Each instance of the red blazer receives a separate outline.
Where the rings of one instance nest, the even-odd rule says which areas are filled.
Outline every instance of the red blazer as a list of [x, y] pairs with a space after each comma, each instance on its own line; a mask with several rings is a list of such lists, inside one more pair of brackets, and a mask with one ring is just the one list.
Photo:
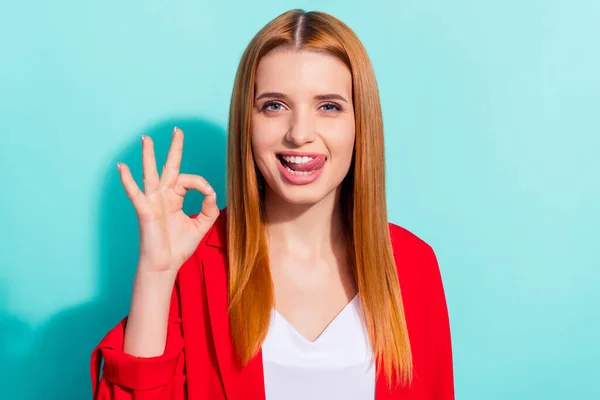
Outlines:
[[[122, 351], [126, 318], [110, 331], [94, 350], [91, 359], [91, 373], [94, 400], [265, 400], [261, 350], [243, 369], [236, 365], [229, 333], [226, 257], [226, 215], [223, 211], [213, 226], [207, 233], [194, 254], [180, 269], [172, 296], [166, 347], [163, 355], [150, 358], [134, 357]], [[396, 262], [413, 358], [414, 378], [410, 387], [400, 387], [390, 392], [386, 386], [385, 374], [380, 373], [376, 383], [376, 400], [454, 400], [454, 392], [450, 328], [444, 291], [436, 257], [431, 247], [410, 232], [394, 224], [388, 224]], [[102, 360], [104, 365], [100, 375]]]

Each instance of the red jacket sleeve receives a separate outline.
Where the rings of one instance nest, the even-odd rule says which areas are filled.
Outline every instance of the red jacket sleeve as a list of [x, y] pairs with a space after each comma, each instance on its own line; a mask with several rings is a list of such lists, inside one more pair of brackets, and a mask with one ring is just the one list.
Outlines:
[[453, 369], [452, 349], [450, 328], [448, 310], [440, 271], [436, 255], [429, 246], [426, 268], [426, 275], [425, 279], [427, 299], [426, 310], [427, 359], [427, 378], [426, 389], [429, 393], [426, 399], [431, 400], [455, 400], [454, 390]]
[[91, 366], [93, 400], [185, 400], [184, 350], [179, 297], [179, 284], [177, 279], [173, 292], [168, 322], [167, 340], [165, 350], [161, 356], [145, 358], [132, 356], [122, 351], [125, 329], [127, 318], [123, 319], [118, 325], [109, 331], [92, 353]]

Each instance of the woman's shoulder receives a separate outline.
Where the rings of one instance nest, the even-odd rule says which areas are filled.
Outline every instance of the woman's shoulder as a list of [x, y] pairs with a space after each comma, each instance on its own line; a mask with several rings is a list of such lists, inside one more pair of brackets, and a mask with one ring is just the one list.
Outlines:
[[420, 259], [431, 257], [433, 250], [431, 245], [430, 245], [424, 240], [406, 228], [394, 223], [390, 222], [388, 224], [393, 251], [395, 256], [408, 257], [416, 257]]
[[412, 309], [413, 306], [419, 308], [423, 301], [440, 301], [443, 297], [443, 288], [440, 270], [436, 255], [431, 245], [417, 235], [405, 228], [395, 224], [389, 223], [390, 234], [399, 281], [405, 306]]
[[[392, 222], [388, 222], [389, 232], [394, 254], [407, 256], [428, 257], [432, 255], [433, 251], [432, 246], [423, 239], [408, 229], [398, 224]], [[194, 255], [198, 256], [207, 252], [211, 255], [214, 250], [224, 251], [226, 249], [227, 233], [227, 208], [221, 208], [219, 216], [200, 243]]]
[[[393, 251], [395, 258], [400, 260], [422, 262], [436, 257], [432, 246], [416, 234], [408, 229], [398, 224], [392, 222], [388, 222], [389, 233]], [[220, 258], [226, 252], [227, 232], [227, 208], [220, 209], [220, 215], [201, 241], [198, 246], [192, 257], [197, 260], [206, 259]]]

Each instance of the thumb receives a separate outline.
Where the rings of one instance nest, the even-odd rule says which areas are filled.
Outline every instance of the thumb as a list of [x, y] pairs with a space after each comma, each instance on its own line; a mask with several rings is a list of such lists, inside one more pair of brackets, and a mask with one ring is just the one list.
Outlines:
[[217, 197], [215, 192], [213, 190], [212, 194], [205, 195], [204, 200], [203, 200], [200, 213], [198, 213], [194, 219], [202, 235], [204, 235], [212, 225], [213, 225], [220, 213], [220, 211], [217, 205]]

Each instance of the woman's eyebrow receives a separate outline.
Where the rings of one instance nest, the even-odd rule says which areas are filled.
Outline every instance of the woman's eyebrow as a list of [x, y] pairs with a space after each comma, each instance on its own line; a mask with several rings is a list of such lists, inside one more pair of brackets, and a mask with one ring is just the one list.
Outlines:
[[260, 95], [256, 98], [256, 102], [257, 101], [263, 98], [268, 98], [285, 99], [286, 97], [284, 94], [276, 92], [267, 92]]
[[330, 94], [318, 95], [314, 97], [317, 100], [339, 100], [344, 102], [349, 103], [344, 97], [338, 94], [332, 94], [334, 93]]
[[[314, 99], [319, 100], [339, 100], [344, 102], [349, 103], [347, 99], [345, 99], [342, 95], [332, 93], [330, 94], [315, 95]], [[256, 101], [265, 98], [269, 98], [284, 99], [287, 97], [283, 93], [275, 92], [267, 92], [259, 95], [256, 99]]]

